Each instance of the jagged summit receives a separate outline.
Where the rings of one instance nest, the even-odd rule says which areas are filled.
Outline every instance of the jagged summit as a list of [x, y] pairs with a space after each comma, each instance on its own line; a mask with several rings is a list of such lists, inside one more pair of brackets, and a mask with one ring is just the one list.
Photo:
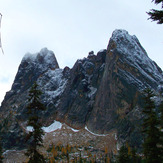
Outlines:
[[21, 93], [29, 89], [35, 80], [36, 82], [37, 80], [37, 79], [47, 72], [52, 71], [53, 71], [59, 68], [59, 66], [53, 51], [48, 50], [47, 48], [43, 48], [40, 52], [34, 54], [28, 53], [24, 56], [18, 69], [14, 82], [10, 91], [6, 93], [5, 99], [7, 99], [16, 94]]
[[116, 48], [122, 53], [126, 55], [126, 57], [136, 56], [137, 55], [139, 57], [143, 57], [143, 58], [147, 56], [147, 54], [143, 47], [141, 45], [139, 41], [135, 35], [131, 36], [126, 30], [118, 29], [116, 30], [112, 33], [112, 37], [109, 39], [112, 41], [116, 44]]
[[47, 68], [55, 69], [60, 67], [59, 66], [54, 53], [53, 52], [53, 51], [46, 49], [48, 48], [42, 48], [40, 52], [33, 54], [29, 53], [25, 54], [25, 55], [22, 60], [22, 64], [24, 62], [28, 62], [28, 63], [32, 62], [36, 64], [38, 64], [39, 67], [40, 65], [40, 69], [42, 64], [42, 67]]
[[130, 64], [128, 65], [131, 65], [133, 69], [137, 69], [144, 77], [144, 78], [148, 78], [149, 80], [154, 82], [156, 83], [161, 79], [163, 78], [162, 70], [158, 67], [156, 63], [149, 58], [146, 52], [140, 43], [138, 39], [135, 35], [133, 36], [130, 35], [126, 30], [118, 29], [112, 33], [112, 37], [110, 39], [108, 47], [109, 53], [111, 54], [113, 53], [117, 55], [121, 58], [121, 60], [120, 62], [124, 63], [126, 62]]

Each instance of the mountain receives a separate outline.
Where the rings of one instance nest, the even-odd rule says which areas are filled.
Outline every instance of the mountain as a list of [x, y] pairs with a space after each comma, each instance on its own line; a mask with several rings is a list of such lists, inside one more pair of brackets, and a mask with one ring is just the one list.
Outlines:
[[27, 54], [24, 56], [20, 65], [13, 84], [11, 90], [7, 92], [0, 109], [1, 121], [0, 129], [2, 134], [3, 144], [6, 149], [10, 149], [16, 147], [23, 148], [25, 143], [26, 123], [27, 118], [26, 109], [28, 102], [28, 91], [36, 80], [43, 94], [41, 98], [42, 102], [46, 106], [47, 110], [40, 114], [44, 126], [49, 126], [56, 120], [77, 130], [86, 129], [95, 134], [108, 134], [113, 130], [117, 132], [118, 141], [122, 142], [126, 140], [133, 146], [139, 147], [142, 140], [140, 130], [143, 117], [141, 112], [143, 105], [142, 94], [142, 90], [147, 87], [152, 88], [157, 94], [163, 87], [163, 72], [155, 62], [151, 60], [137, 38], [128, 34], [128, 32], [124, 30], [115, 30], [110, 39], [107, 49], [99, 51], [96, 56], [93, 51], [88, 54], [87, 58], [77, 60], [72, 68], [66, 67], [64, 69], [60, 69], [56, 59], [54, 53], [46, 48], [42, 49], [39, 53], [33, 54]]

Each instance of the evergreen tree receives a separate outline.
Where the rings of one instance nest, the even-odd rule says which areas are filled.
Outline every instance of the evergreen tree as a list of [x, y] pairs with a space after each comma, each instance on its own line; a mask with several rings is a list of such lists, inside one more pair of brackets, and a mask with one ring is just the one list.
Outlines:
[[3, 163], [3, 152], [1, 142], [0, 145], [0, 163]]
[[161, 137], [161, 146], [160, 144], [162, 156], [161, 158], [163, 163], [163, 102], [162, 100], [159, 107], [160, 115], [160, 123]]
[[[163, 10], [157, 10], [153, 9], [149, 12], [147, 12], [150, 17], [149, 19], [152, 19], [153, 21], [157, 21], [158, 24], [162, 24], [163, 22]], [[162, 3], [162, 9], [163, 7], [163, 0], [151, 0], [154, 1], [155, 5], [156, 4]]]
[[160, 124], [162, 131], [163, 129], [163, 102], [162, 100], [159, 107], [160, 115], [161, 113], [160, 118]]
[[147, 163], [161, 163], [161, 159], [160, 142], [160, 131], [158, 126], [159, 124], [158, 118], [156, 114], [154, 100], [153, 102], [152, 97], [154, 97], [154, 92], [149, 89], [147, 89], [144, 91], [145, 95], [144, 99], [145, 105], [143, 112], [145, 116], [144, 119], [143, 125], [144, 141], [143, 146], [144, 154], [146, 162]]
[[131, 150], [131, 163], [141, 163], [141, 157], [140, 156], [136, 154], [136, 150], [137, 149], [133, 148]]
[[119, 153], [120, 154], [118, 154], [116, 163], [129, 163], [130, 162], [130, 158], [128, 152], [128, 148], [124, 145], [120, 148]]
[[29, 159], [28, 163], [44, 163], [45, 161], [45, 159], [42, 154], [39, 153], [38, 148], [38, 147], [42, 146], [43, 141], [42, 136], [43, 138], [44, 133], [42, 129], [42, 124], [41, 126], [40, 120], [38, 115], [40, 112], [41, 111], [45, 110], [45, 109], [44, 105], [40, 102], [40, 95], [42, 94], [38, 87], [37, 83], [34, 83], [34, 84], [29, 92], [29, 103], [27, 107], [28, 111], [27, 113], [29, 116], [27, 126], [31, 126], [32, 128], [32, 132], [29, 132], [27, 139], [28, 142], [29, 140], [29, 146], [26, 154], [29, 158]]

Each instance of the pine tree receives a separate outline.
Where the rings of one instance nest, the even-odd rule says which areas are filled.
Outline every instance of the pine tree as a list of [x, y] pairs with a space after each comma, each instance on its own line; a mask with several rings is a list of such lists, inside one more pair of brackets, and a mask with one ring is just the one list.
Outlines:
[[163, 129], [163, 101], [161, 101], [159, 108], [160, 114], [161, 112], [160, 120], [160, 124], [162, 131]]
[[141, 157], [140, 156], [136, 154], [136, 150], [137, 149], [133, 148], [131, 150], [131, 162], [134, 163], [141, 163]]
[[[149, 19], [152, 19], [153, 21], [157, 21], [158, 24], [163, 24], [163, 10], [157, 10], [153, 9], [149, 12], [147, 12], [150, 17]], [[154, 1], [155, 5], [156, 4], [162, 3], [162, 9], [163, 7], [163, 0], [151, 0]]]
[[[160, 115], [161, 113], [160, 118], [160, 123], [161, 137], [161, 146], [160, 144], [161, 150], [161, 152], [162, 154], [163, 152], [163, 102], [162, 100], [159, 107]], [[161, 158], [163, 163], [163, 153], [162, 155], [162, 157]]]
[[34, 84], [29, 92], [29, 103], [27, 107], [28, 111], [27, 113], [29, 116], [27, 126], [31, 126], [33, 130], [31, 131], [33, 132], [29, 132], [27, 139], [28, 142], [29, 140], [29, 146], [26, 154], [29, 158], [29, 159], [28, 163], [44, 163], [45, 161], [45, 159], [43, 155], [39, 153], [38, 148], [39, 147], [44, 146], [42, 145], [43, 141], [42, 136], [44, 135], [44, 131], [43, 133], [41, 122], [40, 124], [38, 113], [39, 115], [40, 111], [45, 110], [45, 109], [44, 105], [40, 102], [40, 97], [42, 93], [41, 92], [38, 88], [38, 87], [37, 83], [34, 83]]
[[124, 145], [120, 148], [119, 153], [120, 154], [118, 154], [116, 163], [129, 163], [130, 162], [130, 158], [128, 152], [128, 148]]
[[1, 142], [0, 145], [0, 163], [3, 163], [3, 152]]
[[153, 100], [152, 101], [152, 97], [154, 97], [154, 92], [149, 89], [147, 89], [144, 91], [145, 95], [144, 99], [145, 105], [143, 112], [145, 116], [144, 119], [143, 125], [144, 141], [143, 146], [144, 154], [146, 162], [147, 163], [161, 163], [161, 159], [160, 142], [160, 131], [158, 126], [159, 124], [158, 118], [156, 114], [155, 108], [155, 104]]

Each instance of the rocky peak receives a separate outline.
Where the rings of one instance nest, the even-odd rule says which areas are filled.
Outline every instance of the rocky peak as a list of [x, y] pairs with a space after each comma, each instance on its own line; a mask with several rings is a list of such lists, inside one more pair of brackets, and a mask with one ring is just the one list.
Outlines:
[[58, 68], [59, 68], [58, 63], [54, 54], [54, 53], [46, 48], [42, 48], [40, 52], [33, 54], [27, 53], [23, 58], [17, 72], [14, 82], [10, 91], [6, 93], [5, 99], [7, 99], [9, 98], [16, 93], [16, 94], [21, 93], [25, 91], [29, 88], [30, 88], [34, 81], [38, 81], [36, 80], [43, 75], [43, 74], [49, 70], [54, 70]]
[[54, 54], [53, 51], [48, 50], [47, 48], [43, 48], [39, 53], [33, 54], [28, 53], [26, 54], [25, 55], [22, 60], [21, 64], [25, 63], [32, 64], [33, 64], [41, 69], [43, 70], [41, 71], [45, 71], [50, 68], [50, 69], [54, 69], [59, 68], [58, 63]]
[[[140, 145], [141, 138], [139, 139], [135, 138], [136, 134], [134, 134], [139, 132], [139, 128], [134, 124], [140, 124], [142, 118], [141, 114], [142, 102], [142, 90], [148, 87], [152, 88], [153, 90], [157, 90], [157, 87], [162, 83], [163, 77], [162, 71], [148, 56], [146, 52], [141, 45], [136, 37], [137, 36], [131, 36], [127, 31], [123, 30], [115, 30], [112, 35], [109, 42], [106, 55], [105, 66], [102, 78], [101, 78], [99, 86], [96, 93], [95, 100], [92, 111], [91, 112], [87, 124], [88, 129], [96, 133], [106, 133], [110, 130], [117, 129], [118, 133], [118, 137], [123, 139], [127, 138], [132, 145], [134, 139], [135, 143]], [[132, 133], [130, 136], [129, 133], [132, 129]]]
[[[109, 46], [113, 44], [118, 52], [120, 52], [123, 56], [124, 57], [128, 59], [133, 62], [145, 62], [146, 64], [150, 64], [151, 60], [148, 57], [146, 52], [135, 35], [130, 35], [127, 31], [123, 30], [115, 30], [112, 34], [112, 38], [111, 36]], [[108, 49], [110, 49], [109, 47]]]
[[[130, 70], [133, 69], [134, 69], [142, 75], [142, 76], [147, 79], [145, 81], [147, 85], [145, 86], [150, 86], [150, 85], [147, 81], [153, 82], [153, 86], [158, 84], [158, 80], [160, 83], [161, 81], [159, 80], [163, 78], [163, 74], [161, 69], [158, 67], [156, 63], [149, 58], [146, 52], [140, 43], [136, 36], [131, 36], [127, 31], [123, 30], [115, 30], [113, 33], [111, 38], [110, 39], [107, 51], [108, 51], [109, 56], [108, 58], [108, 62], [110, 61], [113, 56], [112, 55], [112, 54], [116, 55], [116, 59], [115, 61], [120, 64], [119, 69], [127, 71], [130, 71], [128, 70], [124, 69], [126, 68], [121, 65], [125, 66], [124, 64], [128, 63], [128, 68], [130, 67]], [[132, 73], [130, 74], [135, 74], [136, 76], [136, 73]]]

